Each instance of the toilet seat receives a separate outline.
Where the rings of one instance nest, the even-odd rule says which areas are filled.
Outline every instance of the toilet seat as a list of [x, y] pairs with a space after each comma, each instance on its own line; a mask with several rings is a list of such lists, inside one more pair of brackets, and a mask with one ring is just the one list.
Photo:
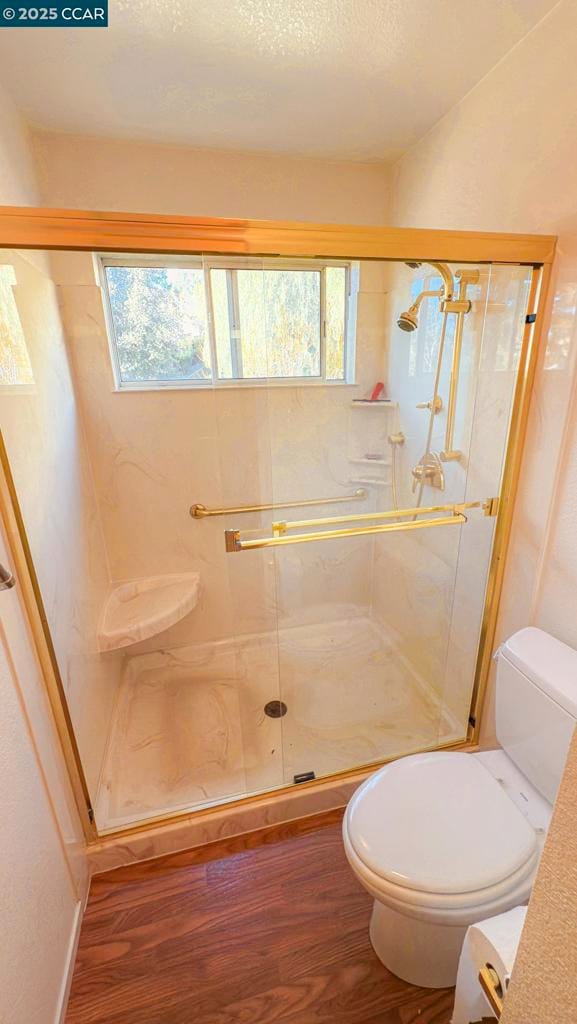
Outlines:
[[407, 757], [385, 766], [361, 787], [350, 802], [342, 827], [347, 856], [360, 880], [378, 901], [411, 916], [457, 924], [500, 912], [502, 907], [510, 907], [512, 899], [521, 904], [528, 898], [540, 851], [535, 832], [495, 779], [474, 755], [455, 752], [437, 752]]

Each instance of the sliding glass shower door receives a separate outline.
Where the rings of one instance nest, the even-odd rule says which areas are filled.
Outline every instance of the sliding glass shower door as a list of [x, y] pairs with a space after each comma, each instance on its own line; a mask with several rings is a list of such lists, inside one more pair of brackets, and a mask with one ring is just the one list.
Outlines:
[[[485, 596], [531, 273], [527, 267], [419, 265], [370, 262], [344, 265], [332, 286], [330, 314], [323, 305], [327, 267], [314, 270], [286, 267], [281, 316], [278, 283], [268, 280], [273, 268], [263, 264], [251, 283], [253, 304], [258, 280], [261, 299], [260, 342], [272, 366], [280, 343], [289, 353], [306, 332], [308, 379], [270, 379], [256, 387], [228, 392], [223, 407], [236, 407], [245, 439], [239, 447], [242, 483], [229, 498], [240, 510], [227, 518], [223, 534], [233, 606], [239, 608], [236, 634], [251, 711], [245, 720], [244, 750], [255, 749], [254, 788], [302, 782], [416, 751], [461, 742], [467, 737]], [[289, 277], [300, 272], [319, 274], [318, 290], [299, 306], [299, 287]], [[243, 314], [242, 298], [236, 327], [239, 350], [255, 335]], [[416, 322], [410, 331], [398, 325], [402, 312], [413, 309]], [[451, 302], [442, 297], [447, 272], [454, 283]], [[331, 316], [330, 358], [341, 377], [327, 378]], [[241, 506], [274, 506], [245, 514]]]
[[1, 431], [65, 711], [82, 764], [88, 804], [101, 834], [355, 769], [418, 750], [462, 742], [467, 736], [509, 428], [514, 402], [533, 269], [521, 266], [422, 264], [348, 260], [98, 254], [70, 252], [28, 254], [4, 252], [0, 276], [0, 326], [5, 334]]

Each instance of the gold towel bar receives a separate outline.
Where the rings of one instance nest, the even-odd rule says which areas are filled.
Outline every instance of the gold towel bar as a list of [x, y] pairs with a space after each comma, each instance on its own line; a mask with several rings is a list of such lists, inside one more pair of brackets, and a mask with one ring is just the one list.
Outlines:
[[233, 514], [241, 514], [278, 509], [302, 507], [341, 503], [365, 499], [367, 495], [366, 488], [358, 488], [353, 494], [319, 499], [314, 499], [286, 502], [210, 509], [201, 504], [193, 504], [189, 511], [191, 516], [196, 519]]
[[482, 508], [486, 516], [493, 516], [497, 514], [498, 498], [492, 498], [484, 501], [480, 501], [439, 505], [427, 507], [415, 507], [397, 510], [397, 509], [380, 512], [344, 515], [297, 521], [281, 521], [273, 522], [272, 527], [273, 535], [278, 536], [283, 535], [288, 531], [323, 525], [333, 525], [354, 522], [395, 519], [411, 517], [415, 518], [427, 514], [440, 513], [444, 512], [458, 514], [470, 509]]
[[463, 523], [467, 521], [466, 516], [460, 512], [451, 515], [427, 520], [414, 520], [398, 523], [391, 523], [362, 527], [280, 536], [279, 535], [251, 540], [242, 540], [238, 530], [225, 530], [225, 546], [228, 553], [246, 550], [311, 542], [339, 538], [377, 534], [389, 532], [398, 532]]
[[[414, 508], [376, 513], [330, 517], [320, 519], [272, 523], [272, 537], [243, 540], [239, 529], [225, 530], [225, 548], [228, 553], [277, 546], [282, 546], [323, 540], [380, 534], [390, 532], [400, 532], [460, 524], [467, 522], [464, 510], [481, 508], [486, 516], [496, 516], [498, 509], [498, 498], [493, 498], [483, 501]], [[368, 520], [373, 522], [371, 526], [358, 526], [342, 529], [332, 529], [292, 535], [287, 535], [289, 531], [311, 526], [363, 522]], [[418, 517], [438, 512], [449, 513], [435, 518], [423, 519]], [[401, 519], [409, 517], [413, 517], [405, 522], [374, 522], [376, 520]]]

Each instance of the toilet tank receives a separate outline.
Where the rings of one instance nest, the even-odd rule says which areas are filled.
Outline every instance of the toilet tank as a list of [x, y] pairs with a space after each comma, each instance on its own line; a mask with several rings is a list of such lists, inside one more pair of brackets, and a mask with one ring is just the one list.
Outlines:
[[540, 629], [527, 627], [512, 635], [497, 651], [496, 716], [496, 733], [501, 746], [526, 777], [545, 798], [553, 803], [559, 786], [572, 736], [577, 720], [577, 652]]

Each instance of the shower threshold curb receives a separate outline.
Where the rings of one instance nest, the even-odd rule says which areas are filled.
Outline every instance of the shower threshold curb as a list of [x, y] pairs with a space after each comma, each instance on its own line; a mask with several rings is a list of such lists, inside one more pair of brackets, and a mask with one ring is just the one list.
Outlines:
[[119, 867], [202, 846], [215, 841], [234, 837], [269, 826], [291, 821], [345, 806], [356, 789], [376, 769], [370, 768], [350, 778], [340, 778], [318, 782], [305, 788], [299, 785], [292, 791], [244, 799], [237, 804], [231, 803], [189, 815], [183, 815], [180, 819], [148, 825], [129, 834], [110, 834], [88, 847], [87, 854], [91, 874], [96, 874]]
[[[88, 846], [87, 853], [90, 874], [94, 875], [120, 867], [203, 846], [216, 841], [230, 838], [346, 806], [355, 791], [379, 766], [373, 765], [347, 776], [318, 781], [286, 791], [243, 799], [236, 804], [231, 803], [168, 821], [154, 823], [128, 833], [111, 834]], [[478, 745], [459, 744], [459, 750], [477, 751]]]

